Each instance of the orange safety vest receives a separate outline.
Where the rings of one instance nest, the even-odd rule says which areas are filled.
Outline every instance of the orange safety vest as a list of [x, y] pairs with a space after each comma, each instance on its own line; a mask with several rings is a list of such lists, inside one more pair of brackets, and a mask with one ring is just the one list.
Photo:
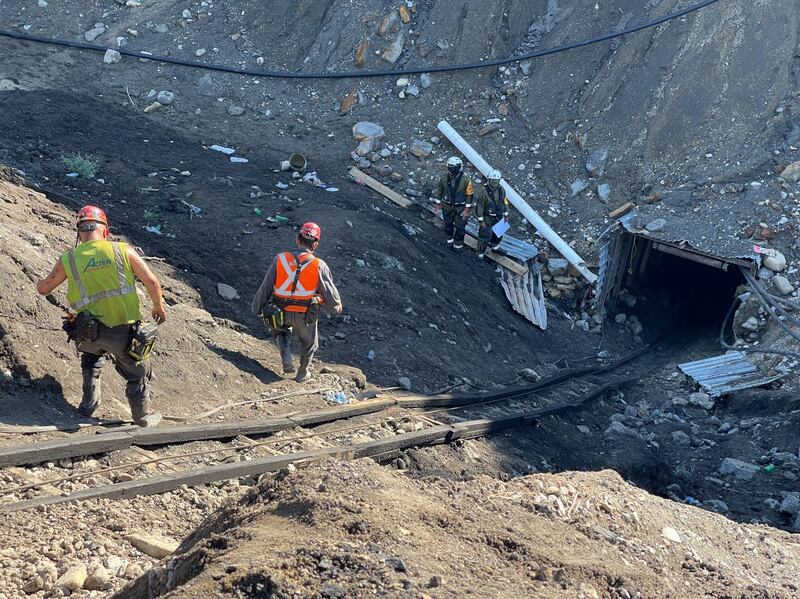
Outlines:
[[315, 258], [310, 252], [304, 252], [296, 256], [291, 252], [284, 252], [277, 255], [275, 280], [273, 295], [277, 304], [287, 312], [293, 312], [306, 313], [316, 295], [319, 284], [319, 259]]

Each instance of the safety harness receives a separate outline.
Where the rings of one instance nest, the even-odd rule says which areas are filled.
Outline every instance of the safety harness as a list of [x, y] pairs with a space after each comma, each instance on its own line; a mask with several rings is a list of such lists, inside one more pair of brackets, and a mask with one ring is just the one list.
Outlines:
[[496, 190], [492, 190], [492, 188], [488, 185], [485, 187], [489, 200], [486, 207], [488, 215], [493, 216], [499, 216], [505, 214], [505, 208], [504, 201], [506, 197], [505, 190], [499, 186]]
[[462, 171], [455, 179], [451, 179], [448, 175], [446, 178], [446, 200], [448, 204], [456, 206], [466, 204], [466, 195], [460, 190], [463, 173]]

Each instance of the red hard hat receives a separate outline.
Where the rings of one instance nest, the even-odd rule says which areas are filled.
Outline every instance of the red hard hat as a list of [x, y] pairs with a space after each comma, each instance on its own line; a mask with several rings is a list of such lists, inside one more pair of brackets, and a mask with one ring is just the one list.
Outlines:
[[320, 227], [316, 224], [312, 222], [307, 222], [302, 225], [299, 230], [298, 234], [303, 237], [312, 238], [317, 241], [319, 241], [321, 237], [321, 231]]
[[92, 205], [88, 205], [83, 207], [78, 211], [76, 216], [78, 225], [84, 222], [91, 221], [100, 223], [108, 227], [108, 220], [104, 211], [98, 207]]

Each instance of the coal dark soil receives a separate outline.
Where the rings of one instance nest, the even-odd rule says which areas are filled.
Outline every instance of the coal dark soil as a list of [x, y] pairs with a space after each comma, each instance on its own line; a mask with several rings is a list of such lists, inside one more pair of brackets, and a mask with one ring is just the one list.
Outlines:
[[[251, 147], [248, 165], [231, 164], [223, 154], [206, 149], [202, 138], [166, 127], [114, 104], [61, 91], [10, 91], [0, 94], [0, 111], [6, 116], [0, 137], [0, 160], [12, 160], [53, 199], [73, 208], [92, 201], [108, 210], [114, 230], [135, 241], [149, 255], [161, 257], [185, 273], [186, 281], [200, 292], [205, 308], [215, 316], [229, 318], [260, 332], [261, 323], [249, 314], [249, 302], [274, 254], [292, 246], [295, 226], [312, 219], [324, 228], [319, 255], [330, 263], [345, 304], [345, 318], [322, 320], [322, 359], [356, 366], [379, 382], [388, 383], [405, 374], [416, 388], [433, 388], [467, 376], [477, 386], [513, 379], [520, 368], [554, 362], [567, 355], [593, 355], [600, 338], [571, 332], [565, 319], [553, 318], [550, 332], [544, 334], [512, 312], [490, 266], [475, 263], [473, 254], [454, 255], [444, 247], [441, 232], [418, 216], [394, 206], [376, 194], [345, 179], [340, 170], [324, 162], [313, 165], [323, 179], [340, 190], [332, 193], [300, 182], [268, 168], [282, 158]], [[98, 181], [65, 177], [62, 156], [76, 151], [93, 156], [99, 161]], [[216, 283], [225, 283], [237, 289], [242, 298], [228, 303], [217, 294]], [[265, 218], [279, 214], [289, 218], [287, 226], [268, 222]], [[409, 237], [401, 223], [408, 222], [420, 233]], [[202, 208], [202, 215], [193, 217], [185, 203]], [[146, 231], [147, 226], [161, 225], [162, 236]], [[274, 186], [284, 180], [291, 186], [283, 193]]]

